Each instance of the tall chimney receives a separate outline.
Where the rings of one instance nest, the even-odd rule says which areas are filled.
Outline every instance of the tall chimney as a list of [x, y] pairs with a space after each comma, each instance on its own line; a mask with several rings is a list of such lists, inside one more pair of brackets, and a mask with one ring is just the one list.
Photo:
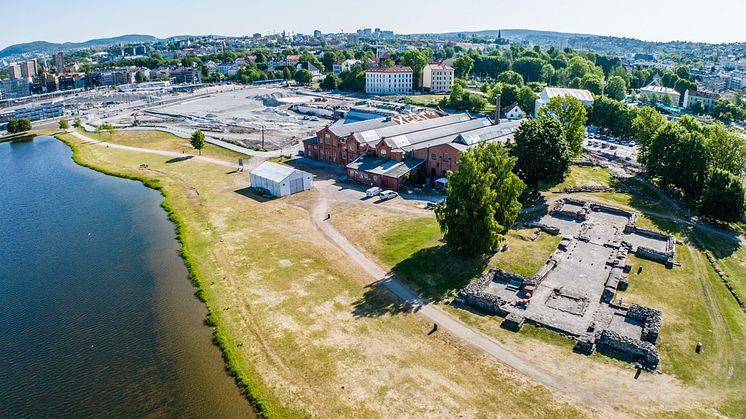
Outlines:
[[501, 101], [501, 94], [496, 94], [496, 102], [495, 117], [494, 124], [496, 125], [500, 123], [500, 119]]

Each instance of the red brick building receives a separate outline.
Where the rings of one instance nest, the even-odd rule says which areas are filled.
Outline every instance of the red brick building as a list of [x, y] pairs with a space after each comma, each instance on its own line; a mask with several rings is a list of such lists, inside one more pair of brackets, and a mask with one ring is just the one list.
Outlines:
[[436, 179], [446, 176], [447, 172], [457, 170], [456, 162], [463, 151], [481, 142], [494, 141], [505, 143], [511, 140], [520, 122], [516, 120], [495, 125], [489, 118], [474, 118], [465, 113], [431, 118], [409, 115], [408, 119], [382, 118], [349, 124], [334, 124], [321, 129], [315, 138], [304, 141], [306, 157], [332, 164], [346, 166], [348, 178], [361, 183], [397, 190], [405, 179], [414, 184], [432, 183]]

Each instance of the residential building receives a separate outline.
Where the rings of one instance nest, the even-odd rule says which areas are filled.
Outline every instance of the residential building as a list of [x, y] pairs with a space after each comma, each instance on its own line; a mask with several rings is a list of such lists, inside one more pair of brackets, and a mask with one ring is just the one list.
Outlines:
[[31, 78], [37, 75], [37, 62], [36, 58], [31, 60], [28, 60], [20, 64], [21, 68], [21, 76], [27, 78]]
[[196, 84], [201, 83], [202, 79], [201, 76], [201, 72], [199, 69], [190, 67], [180, 67], [170, 70], [169, 76], [175, 84]]
[[455, 78], [453, 68], [444, 64], [428, 64], [423, 68], [422, 75], [422, 88], [434, 92], [442, 93], [451, 91], [452, 89]]
[[525, 113], [516, 102], [514, 102], [504, 110], [505, 117], [509, 120], [519, 120], [525, 118]]
[[573, 97], [579, 100], [583, 106], [589, 106], [593, 104], [594, 100], [592, 95], [588, 90], [550, 87], [546, 87], [541, 93], [535, 103], [534, 116], [538, 116], [539, 109], [547, 103], [554, 97], [561, 96], [568, 96]]
[[338, 61], [333, 64], [333, 74], [338, 75], [345, 71], [349, 71], [356, 64], [362, 63], [360, 60], [349, 59], [345, 60]]
[[[442, 116], [430, 110], [430, 115], [398, 115], [391, 118], [383, 118], [348, 124], [333, 124], [319, 131], [316, 138], [303, 141], [307, 157], [346, 167], [348, 179], [369, 185], [374, 185], [395, 190], [406, 180], [416, 184], [430, 183], [452, 171], [458, 170], [456, 163], [461, 153], [474, 145], [485, 141], [506, 143], [511, 140], [520, 122], [514, 121], [495, 125], [487, 118], [473, 118], [466, 113]], [[407, 122], [401, 120], [397, 122], [396, 118], [409, 118]]]
[[313, 35], [314, 38], [319, 39], [321, 38], [321, 31], [319, 30], [314, 30]]
[[13, 63], [9, 65], [9, 77], [12, 79], [18, 79], [22, 77], [23, 77], [21, 71], [21, 65], [17, 63]]
[[709, 111], [721, 97], [720, 93], [708, 91], [696, 91], [688, 89], [684, 95], [683, 108], [689, 109], [694, 103], [698, 101], [703, 104], [705, 109]]
[[281, 197], [311, 189], [313, 185], [312, 174], [291, 167], [271, 162], [264, 162], [250, 173], [250, 181], [251, 187], [276, 197]]
[[662, 101], [665, 96], [670, 96], [672, 105], [678, 106], [680, 102], [680, 94], [676, 90], [669, 88], [661, 86], [655, 85], [648, 85], [640, 89], [638, 97], [645, 98], [649, 101], [655, 102]]
[[55, 69], [57, 74], [61, 74], [65, 73], [64, 55], [62, 51], [61, 51], [54, 55], [54, 61]]
[[366, 84], [366, 93], [371, 94], [408, 94], [412, 92], [413, 86], [413, 71], [410, 67], [402, 66], [395, 66], [393, 67], [382, 67], [370, 68], [365, 72]]

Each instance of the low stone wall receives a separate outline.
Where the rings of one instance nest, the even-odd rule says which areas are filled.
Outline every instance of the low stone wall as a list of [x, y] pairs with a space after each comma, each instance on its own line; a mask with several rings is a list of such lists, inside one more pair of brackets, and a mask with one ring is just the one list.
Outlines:
[[607, 329], [602, 332], [600, 336], [596, 341], [596, 346], [603, 351], [608, 351], [619, 356], [635, 362], [638, 362], [647, 368], [653, 369], [657, 368], [660, 360], [660, 356], [656, 347], [651, 343], [628, 337]]
[[514, 312], [510, 312], [502, 323], [502, 327], [517, 332], [521, 329], [526, 319], [522, 314]]
[[[571, 198], [564, 198], [557, 200], [555, 207], [549, 213], [556, 216], [563, 216], [583, 221], [587, 219], [589, 209], [587, 203], [584, 201], [578, 200]], [[565, 210], [564, 208], [565, 204], [568, 204], [577, 206], [582, 207], [581, 209], [576, 211], [572, 210]]]
[[717, 263], [716, 259], [710, 251], [705, 252], [708, 259], [714, 270], [715, 270], [719, 277], [741, 308], [745, 308], [745, 304], [743, 298], [739, 295], [730, 282], [730, 279], [727, 273], [722, 270]]
[[561, 233], [560, 232], [559, 228], [551, 226], [538, 222], [530, 222], [526, 224], [526, 226], [532, 228], [538, 228], [545, 232], [549, 234], [555, 235], [559, 235]]
[[503, 308], [509, 302], [493, 294], [484, 293], [484, 289], [496, 278], [498, 274], [506, 275], [504, 277], [514, 277], [526, 278], [519, 275], [509, 273], [493, 268], [487, 272], [458, 292], [454, 301], [459, 304], [471, 306], [493, 313], [503, 316], [506, 316], [509, 312]]
[[563, 188], [560, 192], [567, 193], [589, 193], [612, 192], [619, 192], [618, 189], [606, 186], [577, 186], [573, 187]]
[[663, 263], [668, 265], [669, 260], [673, 256], [668, 252], [664, 252], [643, 246], [638, 246], [635, 252], [636, 256], [647, 259]]
[[628, 308], [627, 317], [631, 319], [642, 323], [643, 325], [642, 335], [641, 339], [652, 344], [656, 343], [659, 335], [662, 322], [662, 312], [659, 310], [643, 306], [637, 304], [633, 304]]
[[598, 212], [605, 212], [610, 214], [623, 216], [629, 218], [635, 214], [632, 212], [628, 211], [618, 208], [596, 203], [594, 203], [590, 205], [592, 210]]

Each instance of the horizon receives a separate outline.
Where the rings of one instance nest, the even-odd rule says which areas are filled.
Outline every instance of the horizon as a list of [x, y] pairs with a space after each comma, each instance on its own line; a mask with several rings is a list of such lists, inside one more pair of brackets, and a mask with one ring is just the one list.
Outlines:
[[[632, 0], [622, 7], [610, 3], [605, 8], [586, 0], [574, 0], [565, 4], [556, 4], [550, 0], [533, 0], [525, 6], [501, 10], [500, 5], [484, 0], [475, 0], [470, 7], [453, 8], [446, 14], [434, 12], [413, 22], [412, 16], [422, 16], [422, 2], [399, 4], [393, 0], [379, 0], [380, 7], [366, 12], [365, 16], [346, 12], [343, 2], [335, 0], [323, 8], [315, 8], [295, 0], [291, 0], [282, 5], [251, 6], [236, 0], [227, 0], [219, 10], [206, 4], [184, 5], [176, 0], [167, 0], [154, 5], [143, 0], [133, 0], [128, 9], [97, 7], [104, 16], [115, 13], [119, 19], [91, 19], [84, 26], [68, 25], [67, 21], [78, 18], [79, 9], [92, 5], [86, 0], [71, 0], [67, 9], [54, 8], [51, 0], [39, 0], [33, 26], [28, 24], [27, 9], [14, 5], [6, 7], [6, 28], [0, 49], [17, 44], [41, 41], [56, 43], [75, 42], [133, 34], [148, 35], [163, 38], [185, 34], [192, 36], [244, 36], [258, 32], [264, 34], [287, 32], [310, 34], [316, 29], [326, 33], [352, 32], [367, 27], [393, 31], [398, 34], [416, 34], [460, 32], [477, 32], [487, 30], [530, 30], [630, 38], [652, 42], [668, 42], [679, 41], [718, 44], [723, 43], [746, 42], [746, 26], [739, 22], [739, 17], [746, 15], [746, 3], [734, 4], [728, 0], [712, 0], [704, 11], [692, 0], [675, 2], [670, 0], [648, 5], [644, 0]], [[683, 24], [694, 8], [698, 8], [696, 28]], [[261, 23], [253, 24], [250, 18], [257, 10], [262, 14]], [[451, 2], [427, 2], [428, 7], [448, 7]], [[605, 17], [614, 7], [618, 8], [612, 21]], [[494, 8], [497, 14], [475, 13]], [[66, 24], [64, 34], [57, 30], [61, 22]], [[390, 13], [393, 7], [398, 13]], [[287, 9], [295, 11], [287, 15]]]

